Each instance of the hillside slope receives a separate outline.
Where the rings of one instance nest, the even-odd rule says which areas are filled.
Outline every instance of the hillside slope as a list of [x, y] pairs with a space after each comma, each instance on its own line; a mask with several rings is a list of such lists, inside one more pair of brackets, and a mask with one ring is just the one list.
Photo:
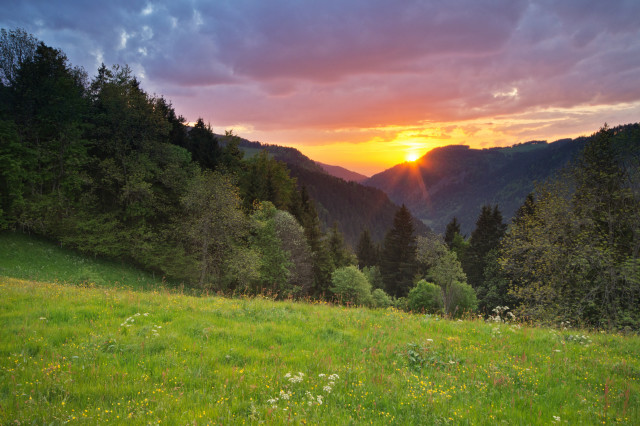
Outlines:
[[[581, 152], [589, 137], [561, 140], [551, 143], [543, 141], [533, 141], [505, 148], [471, 149], [467, 146], [448, 146], [434, 149], [415, 162], [401, 164], [373, 176], [363, 183], [385, 191], [396, 204], [404, 203], [419, 218], [437, 232], [443, 232], [446, 225], [455, 215], [458, 219], [463, 233], [468, 234], [474, 229], [476, 220], [483, 204], [498, 204], [506, 222], [510, 219], [529, 193], [533, 191], [535, 182], [543, 182], [556, 174]], [[640, 123], [614, 127], [616, 149], [624, 155], [635, 155], [640, 147]]]
[[[364, 229], [369, 229], [373, 240], [382, 241], [388, 229], [392, 226], [395, 213], [399, 209], [399, 205], [392, 202], [383, 191], [354, 182], [348, 182], [343, 179], [330, 175], [317, 163], [310, 159], [294, 148], [251, 142], [241, 138], [240, 147], [248, 155], [253, 155], [262, 150], [267, 150], [274, 158], [285, 163], [291, 172], [291, 176], [295, 177], [300, 187], [304, 186], [315, 203], [321, 221], [326, 229], [337, 221], [340, 230], [344, 235], [345, 241], [354, 249], [360, 236]], [[430, 229], [419, 220], [415, 219], [416, 234], [425, 235]], [[218, 136], [222, 143], [226, 142], [224, 136]]]
[[586, 137], [573, 140], [561, 140], [553, 143], [531, 142], [507, 148], [471, 149], [467, 146], [448, 146], [434, 149], [413, 163], [404, 163], [373, 176], [363, 183], [384, 190], [394, 202], [406, 204], [415, 215], [438, 232], [442, 232], [449, 221], [456, 216], [461, 224], [462, 233], [469, 234], [474, 227], [476, 218], [483, 204], [498, 204], [506, 220], [510, 218], [533, 188], [536, 181], [544, 181], [564, 166], [583, 148]]
[[321, 166], [324, 171], [331, 175], [345, 180], [346, 181], [352, 181], [357, 183], [361, 183], [369, 178], [366, 176], [339, 166], [330, 165], [322, 163], [316, 161], [317, 164]]

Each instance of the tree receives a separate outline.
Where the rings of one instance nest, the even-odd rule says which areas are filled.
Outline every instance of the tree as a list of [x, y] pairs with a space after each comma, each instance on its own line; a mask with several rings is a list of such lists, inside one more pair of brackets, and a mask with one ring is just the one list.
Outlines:
[[259, 204], [251, 216], [252, 228], [251, 246], [257, 248], [260, 254], [259, 278], [254, 288], [249, 289], [251, 293], [258, 294], [266, 292], [279, 297], [285, 297], [291, 294], [293, 289], [290, 285], [291, 269], [293, 265], [288, 252], [283, 249], [283, 245], [278, 235], [274, 219], [278, 211], [271, 202], [266, 201]]
[[410, 309], [415, 312], [419, 312], [438, 313], [443, 307], [442, 289], [437, 285], [421, 279], [410, 291], [408, 295], [408, 304]]
[[332, 282], [333, 286], [330, 289], [342, 303], [348, 304], [367, 305], [371, 303], [371, 288], [370, 284], [360, 270], [355, 266], [350, 266], [342, 267], [335, 270], [332, 274]]
[[361, 234], [357, 246], [357, 254], [358, 264], [359, 268], [372, 267], [380, 264], [380, 247], [372, 241], [370, 233], [368, 229], [364, 229]]
[[414, 233], [413, 220], [409, 211], [404, 205], [395, 213], [393, 226], [385, 237], [381, 259], [381, 271], [388, 293], [397, 297], [403, 297], [407, 295], [412, 283], [415, 267], [416, 239]]
[[444, 236], [444, 241], [451, 250], [456, 234], [457, 235], [461, 235], [460, 230], [460, 223], [458, 222], [456, 217], [452, 217], [454, 218], [447, 224]]
[[628, 168], [638, 156], [638, 146], [625, 145], [626, 131], [605, 127], [588, 140], [581, 157], [560, 177], [537, 188], [535, 200], [515, 221], [504, 241], [501, 257], [501, 264], [512, 287], [512, 292], [520, 301], [519, 314], [541, 321], [556, 322], [576, 319], [591, 326], [640, 328], [640, 288], [637, 277], [639, 237], [640, 195], [638, 191], [638, 165]]
[[182, 199], [185, 215], [182, 221], [184, 234], [189, 245], [189, 252], [196, 256], [199, 273], [198, 281], [201, 287], [206, 287], [222, 277], [224, 263], [227, 258], [232, 256], [238, 241], [245, 236], [248, 230], [247, 220], [241, 210], [241, 201], [239, 197], [237, 188], [232, 185], [228, 178], [218, 173], [206, 171], [194, 178]]
[[469, 283], [473, 288], [477, 288], [483, 284], [483, 275], [486, 264], [486, 256], [492, 250], [497, 248], [506, 230], [506, 226], [503, 222], [502, 215], [497, 205], [494, 206], [484, 205], [476, 222], [476, 227], [472, 233], [470, 239], [470, 243], [462, 263], [465, 272]]
[[327, 243], [330, 257], [335, 268], [339, 268], [356, 263], [354, 257], [344, 242], [344, 238], [341, 232], [339, 231], [337, 222], [335, 222], [329, 231]]
[[386, 308], [392, 305], [392, 299], [380, 288], [376, 288], [378, 289], [373, 290], [371, 294], [372, 303], [374, 307], [379, 308]]
[[263, 150], [247, 162], [247, 166], [239, 180], [239, 185], [244, 203], [245, 210], [250, 211], [256, 202], [265, 201], [269, 201], [277, 208], [283, 210], [289, 210], [293, 204], [295, 199], [296, 187], [296, 180], [290, 177], [289, 172], [285, 165], [271, 157], [267, 151]]
[[202, 118], [198, 118], [196, 124], [188, 131], [187, 144], [187, 149], [191, 152], [193, 160], [200, 164], [201, 167], [206, 169], [215, 170], [221, 158], [221, 150], [216, 137], [213, 133], [209, 124], [205, 124]]
[[3, 85], [12, 86], [15, 82], [19, 71], [23, 64], [34, 57], [38, 46], [38, 40], [32, 35], [21, 29], [10, 30], [0, 29], [0, 81]]
[[313, 287], [313, 262], [312, 253], [305, 236], [304, 229], [291, 214], [285, 211], [279, 210], [275, 213], [273, 218], [276, 234], [281, 243], [282, 250], [287, 253], [290, 263], [288, 289], [294, 294], [300, 294], [305, 290]]

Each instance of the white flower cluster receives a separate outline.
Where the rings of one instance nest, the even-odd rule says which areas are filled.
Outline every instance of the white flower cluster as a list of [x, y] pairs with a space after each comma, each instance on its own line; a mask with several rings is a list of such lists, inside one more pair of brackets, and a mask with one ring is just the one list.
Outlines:
[[576, 334], [577, 335], [569, 335], [565, 337], [565, 340], [569, 342], [579, 343], [581, 345], [585, 345], [583, 346], [587, 347], [594, 342], [588, 337], [584, 335], [580, 335]]
[[[288, 383], [284, 386], [286, 390], [280, 390], [279, 395], [266, 401], [273, 409], [278, 408], [278, 401], [289, 401], [292, 397], [299, 398], [303, 395], [301, 392], [295, 393], [287, 387], [303, 382], [305, 377], [305, 373], [299, 372], [296, 374], [292, 374], [289, 372], [284, 377]], [[304, 392], [304, 396], [301, 402], [309, 406], [318, 405], [323, 405], [325, 397], [332, 392], [335, 382], [340, 377], [336, 374], [332, 374], [328, 376], [322, 372], [318, 377], [327, 381], [327, 384], [322, 387], [323, 390], [327, 395], [323, 395], [321, 394], [315, 395], [308, 390]], [[288, 407], [284, 407], [283, 410], [288, 410]], [[311, 380], [310, 385], [313, 385], [313, 380]]]
[[[145, 317], [149, 316], [149, 312], [141, 314], [142, 313], [137, 313], [125, 319], [120, 325], [122, 327], [131, 327], [135, 321], [136, 316], [137, 317], [143, 316]], [[159, 332], [157, 331], [163, 327], [158, 325], [153, 325], [153, 327], [151, 331], [153, 337], [159, 337]]]
[[142, 315], [146, 316], [150, 315], [148, 313], [140, 314], [141, 313], [137, 313], [132, 316], [126, 319], [125, 320], [121, 325], [122, 326], [127, 327], [131, 327], [133, 322], [135, 321], [135, 317], [138, 317]]
[[304, 373], [300, 372], [299, 371], [297, 376], [295, 375], [292, 376], [291, 373], [287, 373], [285, 376], [285, 377], [289, 382], [294, 383], [299, 383], [303, 381], [304, 379]]
[[516, 320], [515, 315], [510, 311], [508, 306], [498, 306], [491, 311], [495, 313], [495, 315], [489, 315], [488, 321], [498, 322], [500, 323], [505, 322], [512, 322]]

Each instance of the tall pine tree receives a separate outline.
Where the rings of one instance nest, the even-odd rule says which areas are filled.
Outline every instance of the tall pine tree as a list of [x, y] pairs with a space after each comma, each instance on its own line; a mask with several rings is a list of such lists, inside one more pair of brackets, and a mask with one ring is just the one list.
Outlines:
[[506, 230], [506, 226], [503, 222], [502, 215], [497, 205], [494, 206], [484, 205], [476, 222], [476, 228], [472, 233], [470, 239], [470, 244], [466, 252], [462, 262], [464, 270], [467, 276], [469, 284], [476, 288], [483, 284], [483, 276], [487, 261], [487, 256], [491, 250], [497, 249], [500, 242]]
[[387, 234], [385, 238], [381, 260], [381, 270], [386, 289], [388, 293], [397, 297], [403, 297], [407, 295], [412, 285], [416, 262], [416, 238], [414, 234], [414, 229], [412, 216], [404, 204], [396, 213], [394, 219], [393, 226]]

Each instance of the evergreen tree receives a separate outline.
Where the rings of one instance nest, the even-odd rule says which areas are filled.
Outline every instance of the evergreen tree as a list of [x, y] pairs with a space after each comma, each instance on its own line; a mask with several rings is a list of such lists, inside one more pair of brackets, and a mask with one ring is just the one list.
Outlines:
[[187, 140], [187, 149], [191, 152], [193, 160], [199, 163], [201, 167], [206, 169], [215, 170], [221, 157], [221, 150], [217, 138], [213, 133], [210, 126], [205, 124], [202, 118], [199, 117], [194, 127], [189, 130]]
[[476, 222], [476, 227], [472, 233], [470, 239], [470, 243], [462, 262], [464, 270], [468, 278], [468, 282], [473, 288], [477, 288], [483, 284], [483, 276], [486, 265], [486, 257], [489, 252], [497, 248], [506, 230], [506, 226], [503, 222], [502, 215], [497, 205], [494, 206], [484, 205]]
[[381, 271], [386, 288], [388, 293], [397, 297], [403, 297], [407, 295], [411, 287], [416, 265], [416, 239], [414, 232], [413, 220], [409, 211], [404, 204], [396, 213], [394, 219], [393, 226], [385, 237], [381, 259]]
[[460, 235], [460, 223], [458, 222], [456, 217], [452, 217], [454, 218], [447, 224], [444, 236], [444, 241], [451, 250], [455, 237], [456, 234]]
[[355, 263], [353, 256], [345, 244], [343, 235], [338, 228], [338, 223], [335, 222], [329, 231], [327, 243], [328, 245], [330, 255], [334, 269], [348, 266]]
[[372, 241], [369, 230], [365, 229], [361, 234], [358, 242], [357, 249], [358, 266], [362, 269], [366, 267], [372, 267], [380, 264], [380, 251], [379, 246]]

